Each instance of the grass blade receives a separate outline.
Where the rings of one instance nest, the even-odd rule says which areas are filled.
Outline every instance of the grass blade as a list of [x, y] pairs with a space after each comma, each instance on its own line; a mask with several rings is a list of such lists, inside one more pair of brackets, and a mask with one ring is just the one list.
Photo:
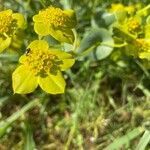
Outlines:
[[35, 148], [35, 143], [33, 137], [32, 129], [29, 123], [27, 122], [23, 125], [25, 125], [24, 128], [25, 138], [24, 147], [23, 145], [23, 150], [34, 150]]
[[16, 112], [9, 117], [4, 121], [1, 121], [0, 124], [0, 138], [4, 135], [8, 127], [16, 120], [21, 116], [27, 111], [35, 106], [36, 106], [40, 103], [39, 102], [36, 98], [35, 100], [31, 101], [20, 109], [20, 110]]
[[137, 146], [136, 150], [145, 150], [146, 147], [150, 141], [150, 131], [146, 130], [143, 135], [141, 139], [140, 140], [139, 144]]
[[129, 144], [129, 142], [141, 134], [144, 130], [143, 128], [139, 127], [137, 128], [136, 128], [133, 130], [129, 132], [125, 135], [121, 137], [116, 139], [117, 140], [113, 140], [115, 141], [109, 145], [104, 149], [107, 150], [114, 150], [119, 149], [124, 146]]

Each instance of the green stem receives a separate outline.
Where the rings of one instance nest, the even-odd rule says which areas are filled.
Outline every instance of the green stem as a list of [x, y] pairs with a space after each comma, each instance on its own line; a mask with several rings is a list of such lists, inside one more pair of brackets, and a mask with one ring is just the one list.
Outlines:
[[75, 52], [77, 48], [77, 33], [75, 29], [72, 30], [75, 38], [73, 45], [73, 52]]
[[149, 9], [150, 9], [150, 5], [147, 6], [137, 12], [138, 17], [139, 16], [143, 15], [143, 13]]
[[21, 116], [27, 111], [32, 108], [40, 104], [39, 100], [35, 99], [35, 100], [29, 102], [29, 103], [22, 107], [22, 109], [16, 112], [5, 120], [6, 121], [0, 122], [0, 138], [4, 135], [8, 127]]
[[142, 64], [143, 63], [141, 63], [137, 60], [135, 60], [136, 63], [144, 73], [147, 77], [149, 77], [149, 73], [146, 69]]
[[76, 123], [73, 124], [75, 125], [73, 125], [69, 134], [69, 136], [66, 144], [64, 149], [67, 150], [69, 149], [70, 145], [74, 135], [76, 128]]
[[125, 43], [119, 44], [113, 44], [105, 43], [101, 43], [102, 46], [106, 46], [114, 48], [120, 48], [128, 45], [127, 44], [125, 41]]

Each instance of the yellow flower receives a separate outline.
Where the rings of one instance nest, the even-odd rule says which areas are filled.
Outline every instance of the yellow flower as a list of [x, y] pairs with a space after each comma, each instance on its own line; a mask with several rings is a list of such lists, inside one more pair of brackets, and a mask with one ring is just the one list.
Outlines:
[[33, 17], [34, 25], [34, 29], [36, 33], [42, 36], [50, 35], [54, 37], [57, 40], [61, 42], [72, 43], [73, 43], [74, 39], [74, 36], [72, 30], [76, 25], [76, 19], [75, 14], [73, 10], [64, 10], [64, 11], [59, 8], [56, 8], [51, 6], [47, 8], [47, 9], [39, 11], [39, 14], [38, 14]]
[[115, 28], [116, 26], [119, 30], [129, 36], [127, 37], [129, 38], [126, 37], [127, 40], [131, 40], [130, 39], [129, 37], [132, 37], [132, 39], [135, 38], [139, 37], [137, 36], [141, 34], [143, 30], [142, 25], [142, 20], [141, 18], [137, 16], [133, 16], [133, 17], [126, 18], [123, 20], [121, 21], [123, 22], [118, 22], [115, 24]]
[[117, 4], [111, 4], [110, 12], [111, 10], [111, 12], [115, 12], [124, 10], [124, 8], [125, 8], [123, 4], [119, 3]]
[[125, 6], [123, 4], [120, 3], [116, 4], [112, 4], [110, 10], [109, 8], [110, 12], [119, 12], [124, 11], [129, 14], [133, 14], [135, 11], [135, 7], [133, 5]]
[[18, 13], [13, 13], [12, 10], [8, 9], [10, 10], [1, 11], [0, 14], [0, 52], [1, 52], [7, 48], [8, 48], [11, 43], [12, 38], [16, 33], [18, 30], [19, 29], [24, 29], [25, 27], [25, 21], [23, 15], [22, 15]]
[[49, 48], [48, 44], [46, 41], [40, 40], [35, 40], [28, 46], [26, 54], [22, 55], [19, 60], [21, 64], [14, 72], [12, 77], [13, 83], [13, 87], [14, 93], [26, 94], [32, 92], [37, 88], [38, 84], [42, 89], [48, 93], [55, 94], [64, 93], [65, 85], [66, 84], [61, 73], [61, 71], [63, 71], [69, 68], [73, 65], [75, 61], [72, 56], [71, 54], [53, 48]]
[[134, 13], [136, 9], [135, 10], [135, 6], [131, 5], [127, 6], [126, 5], [125, 10], [126, 10], [128, 14], [133, 14]]
[[150, 39], [136, 39], [135, 46], [136, 44], [137, 49], [135, 49], [139, 52], [138, 53], [139, 58], [144, 59], [150, 60]]
[[134, 14], [136, 9], [135, 10], [135, 6], [131, 5], [127, 6], [122, 5], [124, 4], [118, 3], [116, 4], [111, 4], [111, 9], [110, 7], [109, 11], [114, 14], [118, 22], [122, 23], [122, 22], [126, 20], [127, 17], [133, 15]]
[[127, 24], [128, 32], [132, 33], [133, 34], [138, 33], [141, 29], [141, 22], [140, 18], [134, 17], [129, 18], [127, 21], [128, 22], [124, 24]]

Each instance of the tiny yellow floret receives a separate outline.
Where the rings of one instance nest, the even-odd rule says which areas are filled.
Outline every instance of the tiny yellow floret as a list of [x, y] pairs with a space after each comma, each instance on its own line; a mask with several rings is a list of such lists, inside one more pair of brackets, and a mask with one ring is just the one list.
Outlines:
[[145, 39], [136, 39], [136, 45], [139, 49], [139, 51], [148, 51], [146, 50], [150, 49], [150, 41], [146, 41]]
[[144, 59], [150, 60], [150, 39], [136, 39], [136, 40], [135, 44], [137, 48], [138, 56], [139, 58]]
[[25, 65], [36, 75], [46, 75], [53, 70], [50, 69], [53, 69], [55, 66], [55, 70], [57, 70], [59, 68], [59, 64], [63, 63], [62, 62], [56, 55], [52, 54], [47, 51], [46, 51], [39, 49], [34, 50], [36, 51], [29, 50], [28, 54], [25, 55], [28, 55], [24, 58], [26, 58], [24, 62], [22, 63]]
[[13, 21], [12, 12], [13, 11], [8, 10], [6, 11], [4, 11], [0, 12], [0, 34], [2, 34], [10, 32], [12, 29], [13, 31], [13, 29], [15, 22]]
[[43, 20], [47, 23], [48, 23], [56, 27], [61, 27], [59, 26], [66, 27], [67, 27], [67, 23], [68, 25], [70, 21], [67, 15], [59, 8], [56, 8], [51, 6], [45, 10], [40, 11], [39, 14], [39, 15], [43, 16]]
[[140, 22], [136, 19], [132, 18], [130, 19], [129, 19], [127, 24], [128, 26], [128, 30], [130, 33], [134, 33], [139, 31], [140, 29]]
[[7, 10], [1, 11], [0, 14], [0, 53], [6, 49], [9, 48], [12, 43], [14, 39], [17, 35], [18, 34], [25, 29], [25, 20], [22, 14], [18, 13], [13, 13], [13, 11], [9, 9]]

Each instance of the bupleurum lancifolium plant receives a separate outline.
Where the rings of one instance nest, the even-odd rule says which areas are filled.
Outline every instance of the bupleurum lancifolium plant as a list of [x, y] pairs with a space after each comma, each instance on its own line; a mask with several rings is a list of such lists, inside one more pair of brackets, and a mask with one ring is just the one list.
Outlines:
[[[12, 81], [13, 89], [14, 93], [23, 94], [27, 94], [33, 92], [38, 86], [46, 92], [52, 94], [57, 94], [64, 93], [66, 84], [62, 72], [72, 67], [75, 62], [76, 58], [89, 55], [89, 52], [96, 52], [95, 57], [100, 59], [104, 59], [113, 53], [113, 49], [115, 50], [116, 47], [126, 55], [141, 59], [142, 62], [149, 62], [150, 58], [150, 36], [149, 32], [150, 23], [150, 19], [148, 11], [150, 6], [144, 8], [139, 4], [135, 5], [125, 6], [121, 4], [112, 4], [110, 8], [106, 11], [113, 16], [113, 20], [109, 26], [110, 30], [113, 34], [108, 32], [106, 29], [98, 28], [94, 29], [89, 36], [84, 38], [80, 43], [75, 30], [77, 22], [75, 13], [72, 9], [67, 10], [63, 10], [56, 7], [50, 6], [41, 10], [33, 16], [33, 24], [34, 30], [38, 37], [35, 41], [28, 41], [29, 44], [26, 48], [26, 53], [22, 55], [19, 59], [19, 64], [15, 71], [13, 72], [12, 77]], [[26, 24], [27, 24], [22, 14], [18, 13], [13, 13], [13, 11], [9, 9], [0, 12], [0, 52], [4, 51], [4, 50], [9, 48], [13, 41], [13, 39], [16, 35], [27, 27]], [[44, 37], [53, 37], [57, 42], [61, 45], [56, 47], [50, 44]], [[66, 51], [60, 46], [66, 43], [72, 47], [69, 51]], [[98, 45], [98, 49], [95, 51], [91, 51], [95, 49]]]
[[[64, 93], [66, 84], [61, 71], [64, 71], [69, 68], [74, 64], [75, 60], [72, 55], [59, 49], [54, 48], [53, 46], [49, 47], [48, 43], [44, 40], [36, 40], [31, 42], [27, 48], [26, 54], [22, 55], [19, 60], [20, 65], [14, 72], [12, 76], [14, 93], [25, 94], [33, 92], [37, 88], [38, 84], [45, 92], [52, 94], [57, 94]], [[34, 27], [35, 32], [39, 35], [41, 39], [45, 36], [50, 35], [63, 44], [64, 42], [73, 44], [74, 40], [74, 35], [72, 30], [76, 25], [76, 19], [75, 14], [73, 10], [67, 10], [63, 11], [62, 9], [51, 6], [38, 12], [40, 13], [34, 16], [33, 15]]]

